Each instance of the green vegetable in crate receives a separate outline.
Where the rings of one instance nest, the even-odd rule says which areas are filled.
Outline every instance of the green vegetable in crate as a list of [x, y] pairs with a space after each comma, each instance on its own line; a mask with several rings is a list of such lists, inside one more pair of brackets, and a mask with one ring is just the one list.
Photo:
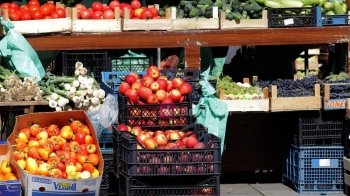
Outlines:
[[343, 11], [344, 12], [342, 13], [347, 14], [348, 10], [349, 12], [349, 8], [347, 4], [348, 3], [343, 3], [341, 4]]
[[213, 7], [212, 6], [208, 6], [208, 7], [205, 11], [205, 17], [208, 18], [213, 18]]
[[203, 11], [199, 8], [193, 8], [195, 9], [191, 9], [189, 15], [190, 18], [192, 18], [200, 16], [200, 15], [202, 12]]
[[164, 9], [160, 8], [158, 11], [158, 15], [162, 17], [165, 17], [166, 15], [166, 13]]
[[176, 18], [180, 19], [183, 18], [184, 18], [185, 14], [184, 10], [182, 9], [177, 9], [176, 14]]
[[198, 0], [197, 3], [203, 5], [208, 5], [206, 4], [210, 5], [213, 5], [214, 3], [210, 0]]
[[344, 12], [343, 8], [340, 2], [335, 1], [334, 3], [333, 1], [333, 8], [334, 6], [333, 12], [334, 10], [335, 14], [344, 14], [347, 12]]
[[185, 5], [184, 10], [185, 13], [189, 13], [191, 10], [195, 8], [193, 5], [188, 3], [188, 4]]
[[326, 10], [333, 10], [334, 9], [334, 5], [333, 2], [325, 2], [324, 6], [322, 7]]
[[318, 5], [322, 7], [322, 5], [323, 7], [325, 3], [329, 1], [327, 0], [320, 0]]
[[232, 10], [232, 6], [228, 5], [224, 5], [222, 8], [222, 10], [226, 12], [226, 13], [230, 13]]
[[223, 0], [216, 0], [216, 2], [212, 5], [218, 7], [220, 10], [225, 4]]

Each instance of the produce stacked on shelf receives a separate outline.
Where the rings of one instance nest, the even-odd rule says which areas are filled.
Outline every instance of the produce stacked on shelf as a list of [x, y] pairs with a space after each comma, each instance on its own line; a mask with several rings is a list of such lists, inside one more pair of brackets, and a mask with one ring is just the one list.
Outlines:
[[248, 83], [243, 84], [239, 82], [237, 83], [232, 81], [232, 78], [228, 76], [224, 76], [223, 78], [217, 80], [217, 94], [218, 94], [220, 90], [224, 90], [225, 94], [225, 99], [230, 100], [252, 100], [261, 99], [263, 98], [262, 89], [257, 86], [253, 86]]
[[[326, 77], [324, 81], [324, 84], [335, 84], [335, 85], [330, 85], [330, 99], [341, 99], [350, 98], [350, 79], [347, 73], [343, 72], [342, 72], [337, 75], [331, 75]], [[336, 85], [338, 82], [339, 84], [340, 85]], [[323, 88], [324, 90], [324, 85]]]
[[25, 77], [13, 71], [11, 71], [1, 66], [0, 67], [0, 102], [9, 102], [32, 101], [40, 101], [44, 98], [42, 98], [43, 93], [40, 89], [36, 78], [34, 77]]
[[96, 153], [97, 147], [93, 142], [91, 131], [88, 126], [78, 120], [72, 120], [65, 125], [61, 127], [55, 124], [52, 124], [47, 127], [42, 127], [38, 124], [33, 124], [29, 127], [22, 128], [16, 136], [15, 143], [12, 145], [13, 151], [12, 155], [18, 166], [30, 174], [49, 177], [70, 179], [74, 180], [81, 179], [85, 179], [99, 177], [100, 173], [97, 167], [100, 162], [99, 157]]
[[101, 89], [99, 83], [94, 79], [93, 75], [88, 75], [87, 70], [79, 60], [75, 65], [76, 70], [74, 76], [58, 76], [47, 72], [45, 76], [40, 83], [40, 88], [43, 92], [45, 99], [49, 101], [49, 106], [57, 111], [76, 109], [86, 111], [95, 109], [100, 106], [103, 101], [105, 97], [105, 91]]
[[266, 81], [260, 80], [259, 79], [258, 84], [261, 88], [265, 88], [265, 87], [269, 88], [269, 91], [271, 91], [271, 86], [273, 85], [277, 86], [278, 91], [277, 92], [277, 97], [306, 97], [315, 96], [314, 87], [314, 86], [318, 81], [317, 76], [311, 76], [309, 77], [305, 77], [301, 79], [296, 80], [288, 79], [281, 79], [270, 81]]

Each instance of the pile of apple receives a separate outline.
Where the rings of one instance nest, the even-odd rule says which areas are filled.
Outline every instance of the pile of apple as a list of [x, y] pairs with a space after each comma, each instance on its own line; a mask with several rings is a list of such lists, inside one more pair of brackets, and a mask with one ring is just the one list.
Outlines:
[[[159, 150], [159, 152], [152, 151], [152, 153], [145, 151], [141, 151], [137, 153], [137, 163], [137, 174], [195, 174], [212, 173], [214, 172], [213, 160], [214, 160], [212, 149], [204, 151], [196, 150], [192, 152], [188, 151], [181, 151], [181, 149], [205, 149], [206, 147], [204, 143], [197, 140], [196, 134], [192, 131], [183, 132], [178, 130], [159, 130], [153, 131], [147, 130], [143, 130], [139, 127], [129, 127], [124, 124], [119, 124], [116, 129], [119, 131], [129, 132], [130, 136], [135, 135], [138, 142], [137, 149]], [[214, 149], [214, 143], [209, 147]]]
[[141, 78], [138, 74], [134, 72], [129, 74], [125, 78], [125, 82], [120, 83], [119, 90], [120, 94], [124, 95], [128, 97], [132, 104], [138, 104], [142, 105], [147, 104], [166, 104], [181, 103], [184, 101], [185, 95], [191, 94], [192, 90], [192, 85], [180, 78], [175, 78], [171, 81], [166, 78], [165, 76], [161, 76], [160, 71], [157, 66], [152, 65], [147, 70], [147, 74]]
[[12, 156], [16, 162], [22, 169], [31, 174], [56, 178], [75, 179], [86, 179], [96, 177], [98, 177], [100, 174], [97, 168], [99, 162], [99, 158], [96, 153], [97, 147], [93, 142], [93, 139], [89, 127], [78, 120], [71, 120], [71, 122], [61, 128], [55, 124], [51, 124], [47, 127], [42, 127], [37, 124], [34, 124], [29, 127], [22, 128], [16, 136], [15, 142], [12, 146], [13, 150]]

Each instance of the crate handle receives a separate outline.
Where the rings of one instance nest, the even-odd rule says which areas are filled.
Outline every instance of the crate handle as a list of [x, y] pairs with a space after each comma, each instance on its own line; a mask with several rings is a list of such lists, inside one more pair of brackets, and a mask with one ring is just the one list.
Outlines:
[[208, 133], [208, 129], [201, 124], [197, 123], [192, 123], [194, 124], [188, 125], [180, 130], [180, 131], [184, 132], [182, 131], [187, 131], [189, 129], [197, 129], [202, 128], [204, 129], [204, 133]]

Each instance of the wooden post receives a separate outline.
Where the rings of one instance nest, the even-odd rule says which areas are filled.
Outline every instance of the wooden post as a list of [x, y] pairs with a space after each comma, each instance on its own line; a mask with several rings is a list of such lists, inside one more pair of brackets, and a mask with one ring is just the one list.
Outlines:
[[330, 85], [329, 84], [325, 84], [324, 87], [324, 100], [326, 101], [330, 100]]
[[[73, 20], [78, 19], [77, 10], [77, 8], [72, 8], [71, 10], [72, 14], [71, 12], [72, 16], [72, 18]], [[73, 23], [72, 24], [73, 26]]]
[[[165, 18], [167, 19], [171, 19], [171, 9], [170, 8], [166, 8], [165, 11]], [[175, 16], [176, 18], [176, 15]]]
[[250, 81], [249, 78], [243, 78], [243, 84], [248, 83], [249, 85]]
[[225, 100], [225, 90], [220, 89], [219, 92], [219, 96], [218, 96], [220, 100]]
[[130, 19], [130, 10], [129, 9], [125, 9], [124, 12], [124, 19]]
[[[8, 9], [1, 9], [1, 14], [4, 20], [4, 21], [8, 21], [9, 17], [8, 19]], [[0, 25], [1, 27], [1, 31], [3, 35], [6, 35], [6, 33], [2, 25]]]
[[350, 118], [350, 98], [347, 98], [346, 101], [346, 117], [349, 118]]
[[120, 19], [120, 8], [119, 7], [115, 7], [115, 12], [114, 10], [115, 14], [115, 19]]
[[272, 84], [271, 95], [271, 96], [273, 99], [277, 98], [277, 86], [273, 85]]
[[266, 87], [264, 88], [263, 89], [263, 99], [268, 99], [269, 97], [269, 92], [267, 87]]
[[315, 88], [314, 86], [315, 90], [315, 97], [320, 97], [320, 84], [315, 84]]
[[186, 69], [193, 70], [200, 70], [200, 47], [198, 46], [186, 46], [185, 49], [184, 53], [185, 55], [185, 64], [184, 68]]

